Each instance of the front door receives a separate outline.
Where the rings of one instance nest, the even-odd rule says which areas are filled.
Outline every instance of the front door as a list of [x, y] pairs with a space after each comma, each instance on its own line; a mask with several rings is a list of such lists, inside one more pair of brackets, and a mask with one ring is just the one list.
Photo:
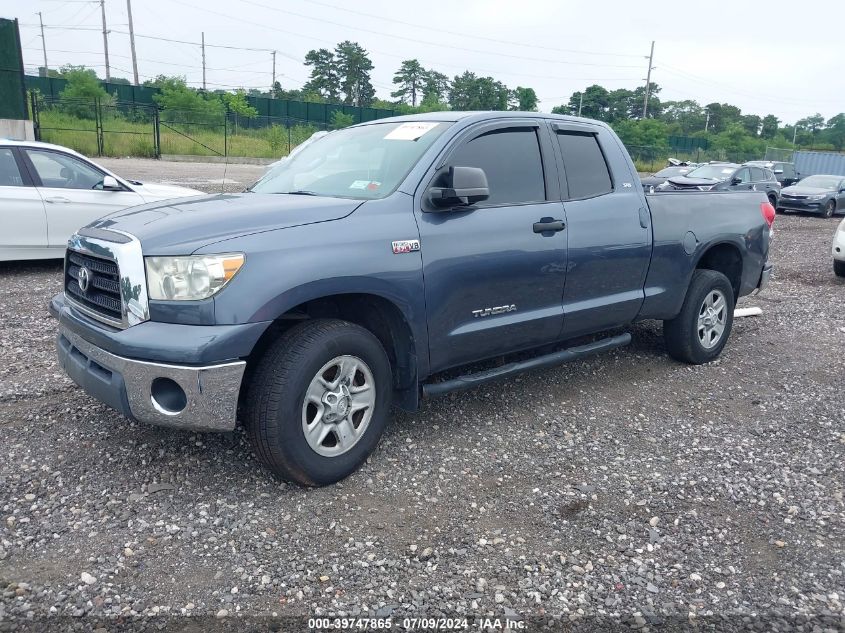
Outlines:
[[479, 167], [485, 170], [490, 192], [489, 199], [468, 208], [436, 213], [424, 207], [418, 213], [429, 329], [431, 372], [437, 372], [446, 368], [554, 341], [560, 333], [562, 322], [562, 295], [566, 272], [566, 236], [563, 204], [556, 197], [554, 157], [546, 128], [528, 119], [510, 123], [487, 124], [459, 139], [448, 155], [444, 171], [450, 166]]
[[40, 195], [29, 179], [26, 171], [22, 169], [15, 157], [15, 153], [10, 147], [0, 147], [0, 227], [0, 260], [26, 259], [45, 256], [47, 244], [47, 226], [44, 205]]
[[144, 203], [143, 197], [130, 190], [117, 191], [103, 190], [102, 185], [105, 174], [86, 162], [68, 154], [51, 150], [25, 148], [25, 152], [34, 170], [38, 189], [45, 203], [49, 246], [58, 251], [63, 251], [70, 236], [80, 228], [101, 217], [118, 210]]

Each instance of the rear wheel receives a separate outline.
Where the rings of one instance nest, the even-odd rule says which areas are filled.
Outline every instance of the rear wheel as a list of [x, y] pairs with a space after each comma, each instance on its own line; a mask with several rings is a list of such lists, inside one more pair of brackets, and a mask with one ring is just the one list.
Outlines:
[[777, 213], [777, 197], [774, 195], [769, 195], [768, 198], [771, 205], [775, 208], [775, 209]]
[[832, 217], [834, 213], [836, 208], [836, 204], [835, 200], [830, 200], [825, 206], [821, 217], [828, 218]]
[[663, 326], [664, 338], [669, 355], [677, 360], [692, 364], [701, 364], [709, 362], [718, 357], [727, 342], [732, 328], [734, 304], [733, 288], [725, 275], [714, 270], [698, 269], [694, 273], [680, 313], [673, 319], [665, 321]]
[[836, 276], [841, 277], [845, 277], [845, 261], [837, 260], [833, 260], [833, 269]]
[[356, 470], [374, 450], [386, 426], [392, 391], [391, 367], [386, 353], [378, 339], [366, 329], [348, 322], [325, 319], [305, 322], [290, 329], [273, 343], [259, 362], [248, 390], [245, 423], [257, 455], [276, 476], [305, 485], [325, 485], [341, 480]]

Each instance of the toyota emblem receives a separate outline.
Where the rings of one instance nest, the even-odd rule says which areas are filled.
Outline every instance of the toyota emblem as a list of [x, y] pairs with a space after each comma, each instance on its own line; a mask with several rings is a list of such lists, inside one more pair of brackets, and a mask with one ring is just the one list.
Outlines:
[[77, 279], [80, 289], [83, 293], [87, 293], [88, 289], [90, 285], [91, 277], [91, 273], [88, 268], [83, 266], [78, 271], [77, 275]]

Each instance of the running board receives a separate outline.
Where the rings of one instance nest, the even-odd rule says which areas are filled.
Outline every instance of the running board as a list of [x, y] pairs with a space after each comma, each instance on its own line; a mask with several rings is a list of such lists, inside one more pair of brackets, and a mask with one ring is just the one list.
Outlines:
[[432, 397], [442, 395], [449, 392], [467, 389], [507, 376], [534, 369], [553, 366], [581, 359], [599, 353], [627, 345], [631, 340], [631, 336], [628, 332], [616, 336], [532, 358], [528, 360], [511, 363], [498, 367], [440, 382], [423, 384], [423, 397]]

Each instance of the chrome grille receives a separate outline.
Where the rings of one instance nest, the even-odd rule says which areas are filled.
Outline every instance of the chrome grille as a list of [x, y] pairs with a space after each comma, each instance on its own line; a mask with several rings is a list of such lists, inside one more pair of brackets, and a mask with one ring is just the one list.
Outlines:
[[[119, 269], [117, 263], [111, 260], [71, 250], [66, 252], [65, 271], [65, 291], [67, 296], [80, 305], [109, 321], [122, 322], [122, 310]], [[87, 289], [83, 290], [79, 284], [80, 272], [84, 268], [89, 272], [89, 280]]]

